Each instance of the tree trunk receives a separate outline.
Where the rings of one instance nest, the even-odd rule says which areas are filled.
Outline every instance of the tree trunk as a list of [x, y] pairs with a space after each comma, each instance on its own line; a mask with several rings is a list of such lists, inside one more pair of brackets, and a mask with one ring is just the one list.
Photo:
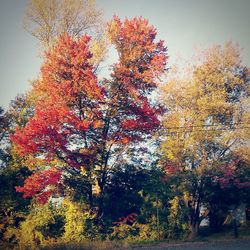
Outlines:
[[199, 231], [199, 224], [197, 223], [195, 224], [190, 224], [189, 229], [190, 229], [190, 233], [189, 238], [191, 240], [195, 239], [198, 235]]
[[209, 219], [209, 226], [212, 232], [217, 233], [221, 231], [222, 227], [223, 224], [226, 218], [227, 213], [228, 213], [227, 209], [223, 208], [225, 209], [219, 207], [212, 204], [210, 204]]
[[98, 217], [101, 218], [103, 214], [104, 206], [104, 189], [103, 180], [99, 180], [101, 181], [98, 181], [98, 186], [99, 184], [100, 191], [98, 199]]
[[199, 232], [200, 216], [200, 200], [199, 198], [197, 202], [193, 201], [189, 201], [188, 203], [189, 213], [189, 228], [190, 232], [189, 239], [193, 240], [194, 239], [198, 236]]
[[92, 187], [92, 183], [91, 185], [90, 183], [88, 193], [89, 203], [91, 210], [93, 207], [93, 196]]
[[233, 210], [233, 223], [234, 237], [237, 238], [238, 238], [238, 234], [237, 221], [236, 215], [237, 211], [237, 205], [235, 205], [235, 208]]

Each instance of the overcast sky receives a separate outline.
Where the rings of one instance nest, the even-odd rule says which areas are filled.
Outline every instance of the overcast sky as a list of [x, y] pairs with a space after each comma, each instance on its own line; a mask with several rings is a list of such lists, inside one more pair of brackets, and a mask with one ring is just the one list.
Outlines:
[[[158, 31], [158, 39], [164, 39], [168, 48], [170, 59], [170, 64], [176, 62], [177, 58], [181, 57], [187, 60], [193, 55], [196, 47], [203, 48], [207, 48], [215, 44], [224, 44], [226, 41], [231, 40], [239, 43], [242, 48], [243, 62], [250, 67], [250, 0], [146, 0], [96, 0], [97, 6], [102, 9], [106, 20], [109, 20], [115, 14], [122, 18], [127, 17], [142, 16], [149, 19], [150, 23], [156, 27]], [[26, 92], [30, 88], [29, 80], [35, 79], [39, 72], [41, 61], [38, 57], [38, 50], [37, 41], [29, 34], [25, 32], [22, 26], [22, 21], [26, 0], [0, 0], [0, 70], [1, 76], [0, 81], [0, 106], [7, 107], [11, 99], [15, 98], [17, 94]]]

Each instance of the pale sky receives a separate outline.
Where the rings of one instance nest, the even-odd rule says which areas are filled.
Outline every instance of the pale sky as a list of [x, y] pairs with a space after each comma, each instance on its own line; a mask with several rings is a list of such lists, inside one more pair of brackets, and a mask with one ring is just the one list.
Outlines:
[[[227, 41], [231, 40], [239, 43], [242, 49], [243, 62], [250, 67], [250, 0], [142, 0], [96, 0], [96, 4], [103, 11], [105, 19], [108, 20], [115, 14], [122, 18], [127, 17], [141, 16], [149, 19], [150, 24], [154, 25], [158, 31], [158, 39], [163, 39], [168, 48], [171, 64], [175, 63], [177, 59], [181, 57], [188, 61], [194, 53], [196, 48], [206, 48], [210, 47], [214, 44], [223, 44]], [[35, 79], [39, 72], [41, 61], [38, 56], [38, 50], [37, 41], [31, 35], [24, 31], [22, 24], [23, 13], [27, 0], [0, 0], [0, 32], [1, 36], [0, 47], [0, 106], [7, 107], [11, 99], [14, 99], [17, 94], [23, 93], [30, 88], [29, 80]]]

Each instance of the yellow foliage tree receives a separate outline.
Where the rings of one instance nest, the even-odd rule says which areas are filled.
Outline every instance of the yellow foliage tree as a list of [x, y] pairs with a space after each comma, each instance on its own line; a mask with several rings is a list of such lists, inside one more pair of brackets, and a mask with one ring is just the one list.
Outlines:
[[169, 81], [162, 86], [162, 99], [168, 110], [164, 119], [163, 123], [165, 138], [161, 148], [163, 153], [163, 164], [168, 175], [176, 175], [183, 180], [176, 184], [176, 188], [183, 191], [188, 190], [189, 198], [185, 203], [189, 211], [189, 220], [191, 233], [191, 237], [195, 237], [198, 231], [199, 225], [201, 220], [200, 215], [200, 207], [202, 203], [206, 177], [214, 171], [219, 166], [229, 161], [230, 156], [240, 150], [243, 146], [246, 147], [250, 137], [249, 130], [249, 109], [245, 104], [249, 94], [249, 86], [247, 76], [247, 68], [242, 65], [238, 46], [230, 42], [223, 46], [215, 46], [203, 52], [197, 64], [191, 66], [182, 74], [176, 72], [169, 75]]
[[52, 244], [55, 240], [52, 237], [46, 236], [45, 232], [48, 225], [55, 222], [55, 215], [57, 210], [51, 208], [49, 204], [39, 206], [35, 206], [31, 209], [29, 214], [25, 218], [25, 220], [21, 222], [19, 227], [17, 229], [14, 225], [8, 228], [4, 235], [6, 240], [10, 241], [14, 239], [18, 245], [19, 249], [39, 249], [40, 246], [44, 246]]
[[14, 243], [21, 249], [39, 249], [42, 247], [75, 242], [76, 243], [95, 238], [96, 240], [98, 232], [97, 229], [94, 225], [95, 213], [90, 214], [89, 208], [80, 203], [74, 202], [67, 198], [63, 200], [53, 200], [49, 203], [43, 205], [33, 204], [28, 215], [21, 214], [19, 216], [22, 220], [17, 228], [14, 222], [9, 222], [9, 226], [4, 234], [4, 237], [6, 241]]
[[61, 34], [68, 33], [76, 38], [84, 33], [89, 33], [97, 37], [102, 33], [103, 24], [101, 11], [97, 9], [93, 0], [29, 0], [26, 9], [24, 17], [24, 28], [35, 37], [40, 41], [43, 46], [47, 47], [53, 44], [54, 40]]
[[[71, 201], [67, 199], [63, 200], [63, 205], [65, 218], [64, 233], [61, 239], [62, 241], [67, 243], [74, 242], [80, 242], [86, 239], [88, 239], [95, 234], [95, 230], [92, 226], [92, 220], [93, 220], [95, 215], [91, 214], [89, 210], [82, 204]], [[88, 226], [88, 220], [90, 220], [91, 221]], [[93, 232], [88, 232], [91, 231]]]

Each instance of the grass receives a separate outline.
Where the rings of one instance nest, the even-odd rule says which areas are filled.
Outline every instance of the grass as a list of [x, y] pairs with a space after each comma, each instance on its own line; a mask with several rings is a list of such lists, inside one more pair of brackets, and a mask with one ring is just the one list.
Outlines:
[[211, 242], [236, 241], [246, 240], [250, 240], [250, 224], [246, 225], [243, 225], [238, 228], [238, 238], [234, 238], [234, 234], [233, 229], [231, 226], [225, 226], [220, 233], [211, 233], [211, 231], [207, 228], [203, 228], [202, 227], [200, 236], [193, 240], [186, 240], [188, 239], [182, 240], [176, 240], [168, 239], [157, 241], [139, 241], [131, 242], [129, 245], [133, 248], [145, 246], [152, 246], [150, 247], [156, 246], [162, 243], [168, 243], [172, 245], [175, 244], [179, 244], [191, 242], [207, 242], [207, 243]]
[[[231, 226], [224, 226], [221, 232], [217, 233], [212, 233], [207, 229], [205, 228], [201, 230], [201, 234], [200, 235], [196, 240], [207, 241], [226, 240], [230, 240], [235, 239], [234, 234], [233, 227]], [[250, 224], [246, 225], [242, 225], [239, 227], [238, 228], [238, 237], [237, 239], [250, 239]]]
[[[161, 240], [147, 240], [125, 241], [112, 241], [108, 240], [104, 241], [86, 241], [79, 243], [71, 243], [53, 244], [52, 246], [41, 248], [43, 250], [112, 250], [131, 249], [143, 247], [148, 247], [146, 246], [152, 247], [163, 244], [181, 244], [189, 242], [208, 242], [206, 243], [213, 242], [222, 242], [235, 240], [233, 232], [233, 228], [228, 226], [223, 228], [223, 230], [219, 233], [211, 233], [208, 228], [202, 228], [201, 233], [199, 237], [192, 241], [184, 240], [173, 240], [169, 239]], [[250, 223], [249, 225], [245, 225], [238, 228], [239, 237], [235, 241], [250, 240]], [[14, 249], [7, 245], [0, 245], [0, 249]]]
[[112, 241], [107, 240], [103, 241], [85, 241], [80, 243], [56, 244], [52, 246], [41, 248], [44, 250], [98, 250], [115, 250], [126, 249], [130, 249], [128, 243], [121, 241]]

